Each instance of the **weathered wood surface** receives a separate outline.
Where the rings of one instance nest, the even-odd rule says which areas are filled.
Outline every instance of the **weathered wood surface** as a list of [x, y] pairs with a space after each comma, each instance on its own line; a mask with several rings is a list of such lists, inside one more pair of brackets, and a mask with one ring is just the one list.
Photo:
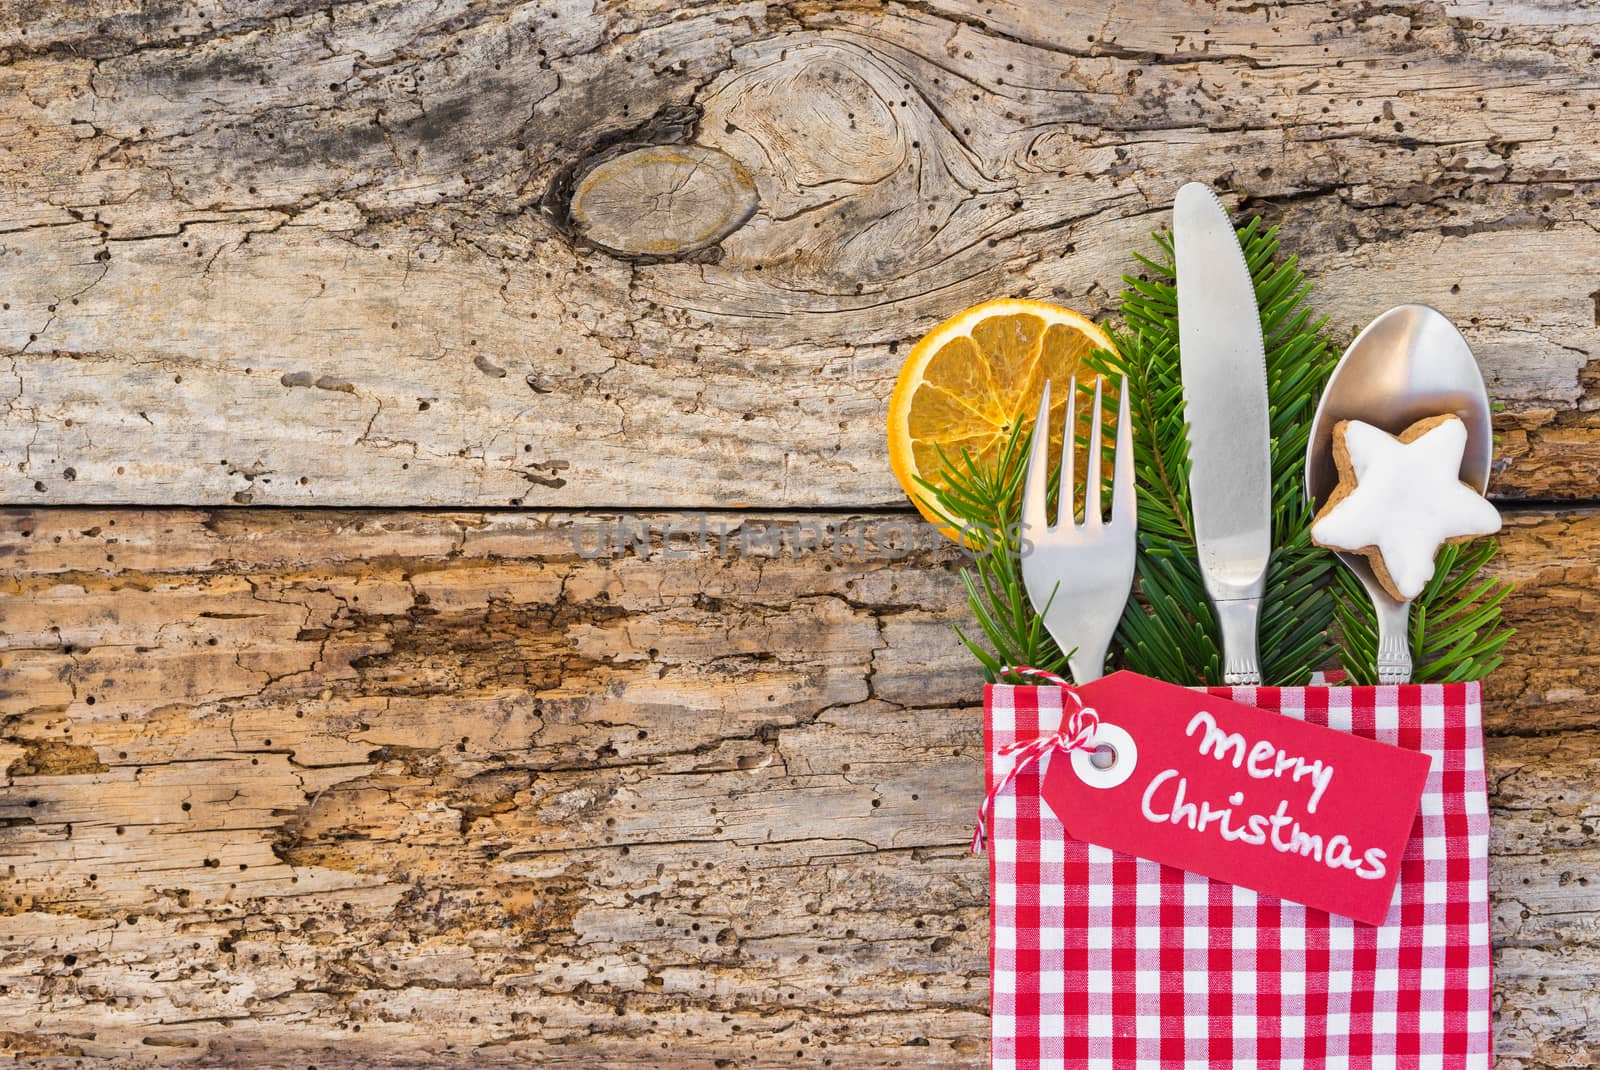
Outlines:
[[1499, 496], [1588, 498], [1600, 469], [1596, 380], [1600, 102], [1595, 9], [1583, 3], [1108, 4], [1095, 2], [736, 3], [284, 2], [38, 4], [6, 0], [0, 47], [0, 500], [23, 503], [862, 507], [901, 499], [880, 458], [883, 403], [906, 344], [956, 308], [999, 294], [1033, 295], [1108, 314], [1130, 251], [1163, 222], [1177, 185], [1200, 177], [1277, 223], [1319, 283], [1319, 307], [1345, 332], [1401, 299], [1432, 302], [1462, 324], [1507, 412]]
[[[590, 559], [596, 519], [570, 515], [14, 509], [0, 526], [0, 551], [19, 566], [0, 586], [0, 765], [9, 777], [0, 804], [0, 1049], [32, 1057], [248, 1065], [986, 1066], [987, 870], [965, 850], [981, 778], [981, 734], [972, 667], [948, 628], [963, 613], [948, 543], [901, 556], [874, 546], [917, 522], [904, 514], [830, 517], [860, 548], [823, 532], [815, 550], [741, 553], [740, 532], [820, 523], [814, 516], [728, 516], [728, 554], [677, 535], [650, 554]], [[1520, 584], [1509, 613], [1522, 632], [1488, 694], [1498, 1046], [1503, 1067], [1590, 1066], [1600, 1053], [1592, 972], [1600, 954], [1600, 858], [1592, 833], [1600, 811], [1600, 646], [1593, 614], [1600, 511], [1513, 513], [1501, 570]], [[631, 529], [661, 532], [674, 516], [632, 516]]]
[[[737, 532], [805, 523], [928, 535], [910, 513], [839, 512], [903, 502], [881, 456], [885, 398], [908, 343], [954, 309], [1002, 293], [1034, 295], [1109, 314], [1121, 271], [1188, 177], [1283, 226], [1340, 333], [1401, 299], [1432, 302], [1461, 324], [1504, 402], [1497, 496], [1563, 504], [1512, 514], [1500, 569], [1521, 585], [1509, 610], [1521, 636], [1489, 690], [1499, 1064], [1538, 1070], [1600, 1061], [1600, 849], [1600, 647], [1596, 595], [1600, 286], [1600, 17], [1582, 3], [961, 3], [507, 2], [0, 3], [0, 503], [0, 635], [0, 1050], [31, 1065], [981, 1067], [987, 1058], [986, 880], [964, 848], [981, 773], [974, 674], [947, 628], [961, 613], [952, 549], [742, 552]], [[731, 553], [585, 559], [572, 542], [588, 508], [787, 509], [729, 514]], [[453, 506], [457, 513], [72, 508], [113, 504]]]

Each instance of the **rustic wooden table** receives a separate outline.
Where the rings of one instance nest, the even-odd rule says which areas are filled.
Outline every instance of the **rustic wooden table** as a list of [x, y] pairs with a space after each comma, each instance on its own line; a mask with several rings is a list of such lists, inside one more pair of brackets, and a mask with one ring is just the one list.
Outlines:
[[[978, 677], [948, 628], [963, 615], [952, 554], [909, 511], [882, 458], [884, 400], [910, 341], [953, 310], [997, 294], [1025, 294], [1108, 315], [1123, 272], [1190, 177], [1282, 227], [1341, 334], [1402, 299], [1434, 303], [1463, 326], [1504, 409], [1494, 490], [1508, 517], [1499, 572], [1519, 585], [1507, 612], [1521, 631], [1488, 689], [1498, 1061], [1505, 1067], [1575, 1067], [1600, 1061], [1600, 847], [1600, 628], [1600, 493], [1600, 12], [1582, 0], [1420, 3], [756, 2], [406, 0], [6, 3], [0, 22], [0, 705], [0, 1050], [36, 1066], [986, 1066], [986, 873], [965, 848], [981, 778]], [[594, 556], [619, 520], [651, 546]]]

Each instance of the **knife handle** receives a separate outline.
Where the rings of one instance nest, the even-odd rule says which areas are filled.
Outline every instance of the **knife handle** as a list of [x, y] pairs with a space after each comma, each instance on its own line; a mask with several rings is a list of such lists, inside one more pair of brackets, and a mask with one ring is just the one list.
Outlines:
[[1257, 639], [1262, 598], [1258, 597], [1218, 600], [1213, 604], [1221, 635], [1224, 670], [1224, 683], [1228, 685], [1253, 685], [1262, 682]]

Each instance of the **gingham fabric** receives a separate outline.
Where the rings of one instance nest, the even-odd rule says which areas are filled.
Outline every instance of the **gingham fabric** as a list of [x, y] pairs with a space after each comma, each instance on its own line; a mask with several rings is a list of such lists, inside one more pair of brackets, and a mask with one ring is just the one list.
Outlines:
[[[1371, 926], [1069, 838], [1039, 795], [1044, 763], [1025, 769], [995, 800], [990, 831], [992, 1060], [994, 1070], [1045, 1068], [1402, 1067], [1488, 1067], [1490, 1059], [1490, 949], [1487, 875], [1488, 827], [1478, 683], [1373, 687], [1219, 688], [1212, 693], [1322, 725], [1422, 751], [1434, 759], [1387, 921]], [[1056, 730], [1063, 712], [1059, 687], [993, 686], [986, 691], [987, 785], [997, 784], [1010, 767], [998, 748]]]

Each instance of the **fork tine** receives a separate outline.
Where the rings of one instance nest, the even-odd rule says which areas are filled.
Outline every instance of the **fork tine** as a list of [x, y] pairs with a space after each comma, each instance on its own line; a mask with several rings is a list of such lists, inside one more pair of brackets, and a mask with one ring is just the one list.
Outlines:
[[1040, 532], [1047, 527], [1046, 506], [1048, 470], [1050, 383], [1047, 379], [1043, 389], [1039, 411], [1034, 428], [1025, 478], [1021, 517], [1023, 526]]
[[1114, 477], [1112, 511], [1112, 525], [1132, 527], [1136, 524], [1136, 500], [1134, 484], [1134, 453], [1131, 441], [1132, 435], [1128, 381], [1124, 374], [1119, 388], [1120, 396], [1114, 464]]
[[1084, 526], [1092, 528], [1101, 527], [1104, 517], [1102, 503], [1102, 416], [1102, 397], [1103, 377], [1096, 377], [1091, 427], [1088, 443], [1088, 471], [1085, 490]]
[[1075, 504], [1075, 439], [1076, 417], [1076, 375], [1069, 380], [1069, 392], [1065, 415], [1065, 423], [1060, 471], [1058, 498], [1057, 523], [1070, 530], [1074, 524]]

